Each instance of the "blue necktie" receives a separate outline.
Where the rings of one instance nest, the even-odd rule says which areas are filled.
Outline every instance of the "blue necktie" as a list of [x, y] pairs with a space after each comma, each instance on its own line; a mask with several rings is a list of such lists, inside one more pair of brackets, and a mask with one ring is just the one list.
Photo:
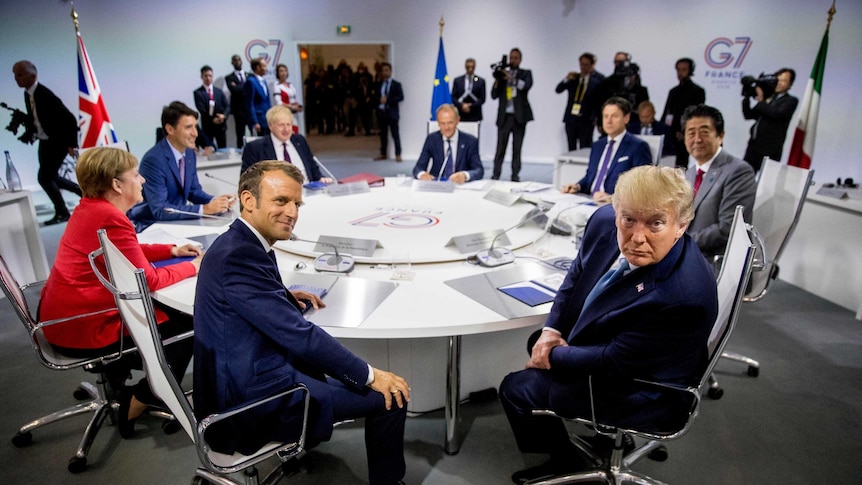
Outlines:
[[603, 185], [605, 181], [605, 177], [608, 170], [615, 140], [610, 139], [607, 147], [606, 154], [603, 161], [598, 175], [596, 178], [594, 187], [593, 192], [601, 191], [605, 192], [607, 191], [603, 189]]
[[586, 298], [583, 307], [584, 310], [603, 292], [613, 283], [622, 277], [630, 268], [629, 264], [626, 259], [623, 258], [617, 268], [608, 270], [596, 284]]
[[447, 180], [452, 175], [453, 171], [453, 166], [451, 144], [451, 138], [446, 140], [447, 142], [447, 147], [445, 160], [444, 165], [441, 169], [439, 180]]

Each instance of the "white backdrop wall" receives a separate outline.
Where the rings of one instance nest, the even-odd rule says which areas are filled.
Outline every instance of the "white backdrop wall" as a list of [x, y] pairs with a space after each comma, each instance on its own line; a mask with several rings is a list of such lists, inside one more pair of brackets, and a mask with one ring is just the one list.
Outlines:
[[[615, 50], [628, 50], [642, 69], [642, 78], [660, 112], [669, 89], [676, 84], [674, 60], [687, 55], [697, 62], [695, 81], [707, 89], [707, 102], [723, 110], [727, 124], [726, 149], [740, 157], [744, 152], [750, 124], [741, 118], [738, 76], [790, 66], [797, 70], [798, 78], [790, 93], [801, 99], [825, 26], [830, 0], [734, 0], [702, 2], [675, 0], [544, 0], [529, 2], [518, 0], [438, 0], [434, 2], [391, 0], [324, 0], [310, 1], [258, 0], [254, 7], [226, 0], [122, 2], [103, 0], [77, 0], [81, 30], [118, 136], [129, 141], [133, 152], [140, 157], [152, 145], [162, 106], [175, 99], [192, 104], [192, 91], [200, 84], [199, 67], [209, 63], [219, 77], [230, 72], [229, 57], [236, 52], [248, 58], [264, 53], [289, 66], [293, 83], [299, 82], [298, 43], [390, 43], [395, 76], [405, 87], [401, 126], [405, 158], [415, 157], [420, 150], [430, 109], [431, 88], [437, 51], [438, 19], [445, 16], [444, 38], [450, 78], [461, 74], [465, 57], [476, 57], [478, 74], [491, 80], [489, 65], [515, 45], [523, 49], [522, 67], [532, 69], [535, 83], [529, 97], [537, 119], [528, 126], [524, 149], [525, 161], [549, 162], [565, 148], [562, 115], [566, 97], [553, 89], [566, 72], [576, 68], [578, 55], [586, 50], [598, 55], [598, 70], [609, 74]], [[813, 165], [820, 181], [850, 176], [862, 180], [862, 137], [858, 136], [862, 112], [854, 103], [862, 73], [859, 50], [862, 40], [862, 1], [838, 1], [838, 13], [833, 23]], [[0, 100], [23, 109], [23, 96], [10, 73], [13, 62], [27, 58], [39, 66], [39, 78], [77, 112], [76, 45], [69, 4], [58, 0], [0, 1], [0, 63], [8, 74], [0, 77]], [[35, 186], [36, 152], [4, 130], [0, 132], [0, 149], [10, 150], [26, 185]], [[493, 126], [497, 103], [491, 100], [485, 107], [486, 122], [482, 129], [482, 158], [491, 161], [497, 133]], [[724, 51], [742, 64], [718, 69], [708, 66], [706, 58], [716, 59]], [[731, 39], [730, 46], [707, 51], [708, 44], [719, 38]], [[351, 24], [350, 36], [336, 36], [336, 25]], [[747, 56], [742, 56], [743, 38], [750, 38]], [[9, 117], [3, 111], [0, 121], [4, 126]]]

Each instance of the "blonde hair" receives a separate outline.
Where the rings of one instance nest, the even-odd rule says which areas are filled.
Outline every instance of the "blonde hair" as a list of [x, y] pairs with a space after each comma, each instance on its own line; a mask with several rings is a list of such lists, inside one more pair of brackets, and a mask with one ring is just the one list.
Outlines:
[[113, 180], [118, 179], [125, 172], [138, 166], [138, 160], [129, 152], [121, 149], [109, 147], [99, 147], [86, 150], [78, 159], [76, 169], [76, 174], [83, 197], [96, 198], [102, 198], [112, 188]]
[[269, 125], [274, 125], [277, 118], [287, 118], [292, 125], [294, 122], [294, 117], [292, 112], [287, 106], [283, 105], [275, 105], [269, 109], [266, 113], [266, 120]]
[[639, 166], [627, 171], [620, 176], [614, 189], [613, 200], [614, 209], [619, 210], [621, 204], [638, 213], [644, 213], [665, 210], [669, 210], [673, 212], [678, 223], [687, 225], [693, 218], [693, 189], [686, 179], [682, 169], [649, 165], [651, 166]]

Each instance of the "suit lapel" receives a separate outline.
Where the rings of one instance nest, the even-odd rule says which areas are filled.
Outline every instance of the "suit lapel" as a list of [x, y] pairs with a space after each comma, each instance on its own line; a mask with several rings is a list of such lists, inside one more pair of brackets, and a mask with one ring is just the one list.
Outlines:
[[[700, 204], [706, 197], [715, 185], [723, 170], [723, 169], [727, 162], [723, 150], [716, 158], [713, 163], [708, 172], [705, 174], [694, 200], [694, 210], [696, 211]], [[696, 174], [697, 170], [695, 166], [693, 173]], [[694, 178], [692, 177], [690, 181], [693, 185]]]

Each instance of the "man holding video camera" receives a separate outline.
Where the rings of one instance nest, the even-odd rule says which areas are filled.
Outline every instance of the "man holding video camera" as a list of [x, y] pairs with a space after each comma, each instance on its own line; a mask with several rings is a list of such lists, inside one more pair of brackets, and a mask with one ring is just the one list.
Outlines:
[[521, 166], [521, 151], [527, 122], [534, 120], [533, 115], [527, 96], [533, 84], [532, 71], [520, 68], [521, 52], [519, 48], [514, 48], [509, 53], [508, 64], [505, 55], [500, 63], [492, 66], [495, 81], [491, 93], [493, 99], [499, 99], [498, 114], [496, 124], [498, 128], [497, 148], [494, 160], [493, 179], [498, 180], [501, 175], [503, 161], [508, 143], [509, 135], [513, 137], [512, 156], [512, 169], [511, 180], [515, 182], [520, 181], [519, 174]]
[[[798, 103], [798, 98], [787, 94], [795, 79], [795, 70], [788, 68], [782, 68], [773, 75], [762, 75], [757, 80], [750, 77], [743, 78], [743, 95], [742, 108], [744, 119], [756, 119], [750, 130], [751, 136], [743, 159], [751, 164], [755, 172], [759, 171], [765, 156], [780, 162], [788, 127]], [[752, 108], [751, 97], [755, 97], [757, 102]]]

